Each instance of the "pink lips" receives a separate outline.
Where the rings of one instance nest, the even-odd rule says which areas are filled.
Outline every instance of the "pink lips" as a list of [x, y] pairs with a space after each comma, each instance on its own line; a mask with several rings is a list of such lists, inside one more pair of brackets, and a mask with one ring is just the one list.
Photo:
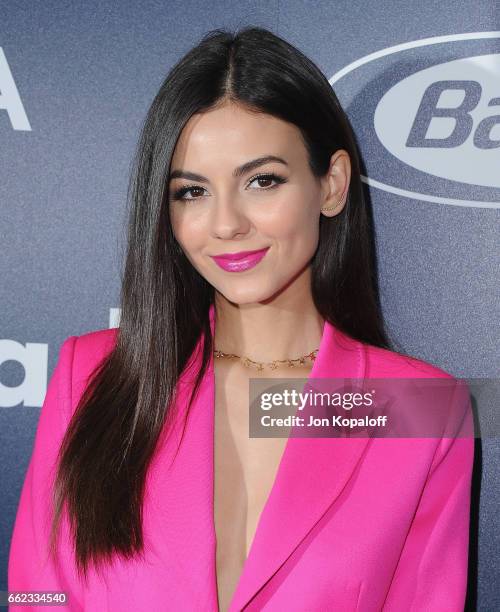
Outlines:
[[229, 253], [211, 257], [223, 270], [231, 272], [239, 272], [255, 267], [265, 255], [269, 248], [268, 246], [267, 248], [255, 251], [243, 251], [236, 253]]

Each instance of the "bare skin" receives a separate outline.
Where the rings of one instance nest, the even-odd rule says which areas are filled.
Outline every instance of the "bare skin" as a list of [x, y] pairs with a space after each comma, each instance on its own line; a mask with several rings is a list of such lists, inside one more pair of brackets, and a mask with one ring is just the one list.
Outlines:
[[[248, 380], [251, 375], [245, 368], [237, 363], [217, 360], [215, 364], [215, 430], [214, 441], [215, 483], [214, 487], [215, 503], [215, 526], [217, 537], [217, 577], [219, 597], [219, 610], [224, 611], [228, 610], [231, 598], [236, 588], [252, 543], [260, 516], [269, 496], [286, 443], [286, 438], [249, 438]], [[312, 366], [294, 370], [296, 378], [306, 378]], [[290, 377], [290, 372], [280, 367], [280, 378]], [[269, 378], [277, 376], [277, 370], [266, 374]]]
[[[304, 355], [319, 347], [324, 323], [312, 300], [310, 261], [318, 245], [320, 214], [331, 217], [340, 212], [345, 204], [350, 177], [350, 160], [346, 151], [338, 150], [332, 155], [328, 172], [321, 179], [313, 176], [307, 161], [307, 152], [298, 128], [270, 115], [253, 113], [241, 106], [226, 102], [218, 108], [191, 118], [183, 129], [173, 156], [171, 169], [196, 173], [207, 180], [193, 180], [182, 177], [171, 179], [169, 211], [175, 237], [189, 260], [198, 271], [216, 290], [215, 348], [248, 357], [256, 361], [267, 362]], [[240, 362], [215, 359], [214, 363], [215, 381], [215, 449], [214, 518], [217, 542], [216, 561], [219, 610], [226, 611], [236, 588], [255, 533], [260, 516], [269, 496], [286, 443], [286, 438], [248, 438], [248, 382], [250, 377], [307, 377], [313, 364], [297, 369], [264, 370], [261, 374], [245, 367]], [[243, 272], [229, 272], [220, 268], [210, 256], [270, 247], [266, 255], [255, 267]], [[232, 175], [235, 168], [249, 161], [269, 155], [280, 157], [287, 163], [268, 161], [237, 176]], [[259, 174], [275, 174], [286, 180], [282, 184], [270, 178], [255, 178]], [[180, 200], [173, 197], [181, 187], [192, 187]], [[335, 205], [335, 209], [322, 212], [321, 208]]]

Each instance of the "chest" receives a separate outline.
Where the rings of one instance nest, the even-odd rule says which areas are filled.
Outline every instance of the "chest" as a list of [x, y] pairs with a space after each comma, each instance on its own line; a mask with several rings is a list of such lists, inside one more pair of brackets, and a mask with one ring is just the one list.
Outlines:
[[214, 472], [214, 517], [216, 536], [216, 569], [220, 611], [226, 610], [237, 585], [250, 549], [260, 516], [270, 494], [287, 440], [283, 438], [249, 438], [249, 406], [248, 375], [246, 379], [236, 372], [228, 370], [224, 367], [215, 374]]

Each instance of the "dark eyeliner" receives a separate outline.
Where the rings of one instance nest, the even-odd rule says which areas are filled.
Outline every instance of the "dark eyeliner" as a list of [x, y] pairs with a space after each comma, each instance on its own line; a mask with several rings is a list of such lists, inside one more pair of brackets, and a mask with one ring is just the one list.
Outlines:
[[194, 189], [203, 189], [198, 185], [189, 185], [180, 188], [173, 193], [172, 198], [174, 200], [179, 200], [183, 199], [183, 196], [191, 190]]
[[255, 180], [259, 178], [263, 178], [270, 179], [274, 180], [277, 184], [269, 187], [260, 189], [259, 191], [266, 191], [275, 187], [279, 184], [284, 184], [288, 180], [279, 175], [272, 173], [261, 173], [263, 174], [258, 174], [254, 176], [249, 180], [249, 184]]
[[[281, 176], [274, 173], [263, 173], [255, 175], [247, 182], [250, 184], [255, 180], [261, 178], [269, 179], [274, 180], [276, 184], [269, 187], [259, 189], [256, 191], [267, 191], [279, 185], [287, 182], [287, 179]], [[175, 191], [172, 196], [172, 200], [177, 200], [186, 201], [198, 199], [199, 198], [191, 198], [186, 200], [183, 196], [190, 191], [194, 189], [205, 189], [197, 185], [189, 185], [182, 187]]]

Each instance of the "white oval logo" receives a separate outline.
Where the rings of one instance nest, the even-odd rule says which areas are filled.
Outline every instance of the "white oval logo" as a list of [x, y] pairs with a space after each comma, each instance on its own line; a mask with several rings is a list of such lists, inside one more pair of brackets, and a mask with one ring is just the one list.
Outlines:
[[394, 155], [404, 162], [420, 170], [451, 180], [492, 187], [500, 187], [500, 53], [459, 59], [428, 68], [409, 76], [390, 89], [382, 98], [377, 106], [374, 118], [375, 131], [382, 144]]
[[[363, 180], [370, 185], [398, 195], [435, 202], [457, 205], [496, 208], [500, 207], [499, 194], [491, 191], [500, 189], [500, 53], [488, 53], [441, 62], [415, 72], [397, 82], [379, 96], [372, 108], [375, 139], [370, 143], [372, 152], [383, 146], [386, 151], [406, 165], [407, 170], [392, 167], [389, 173], [378, 160], [378, 168], [370, 170]], [[351, 72], [376, 60], [411, 49], [446, 43], [500, 38], [500, 32], [482, 32], [436, 37], [407, 43], [379, 51], [356, 61], [335, 74], [329, 81], [332, 85]], [[388, 184], [397, 177], [405, 178], [405, 185]], [[408, 175], [408, 166], [427, 175]], [[466, 197], [483, 193], [483, 198], [494, 198], [481, 201]], [[425, 188], [436, 193], [422, 193], [419, 188]], [[446, 197], [438, 192], [449, 193], [458, 197]], [[387, 163], [397, 163], [390, 156]], [[366, 109], [371, 108], [367, 98]], [[413, 183], [408, 187], [410, 177]]]

